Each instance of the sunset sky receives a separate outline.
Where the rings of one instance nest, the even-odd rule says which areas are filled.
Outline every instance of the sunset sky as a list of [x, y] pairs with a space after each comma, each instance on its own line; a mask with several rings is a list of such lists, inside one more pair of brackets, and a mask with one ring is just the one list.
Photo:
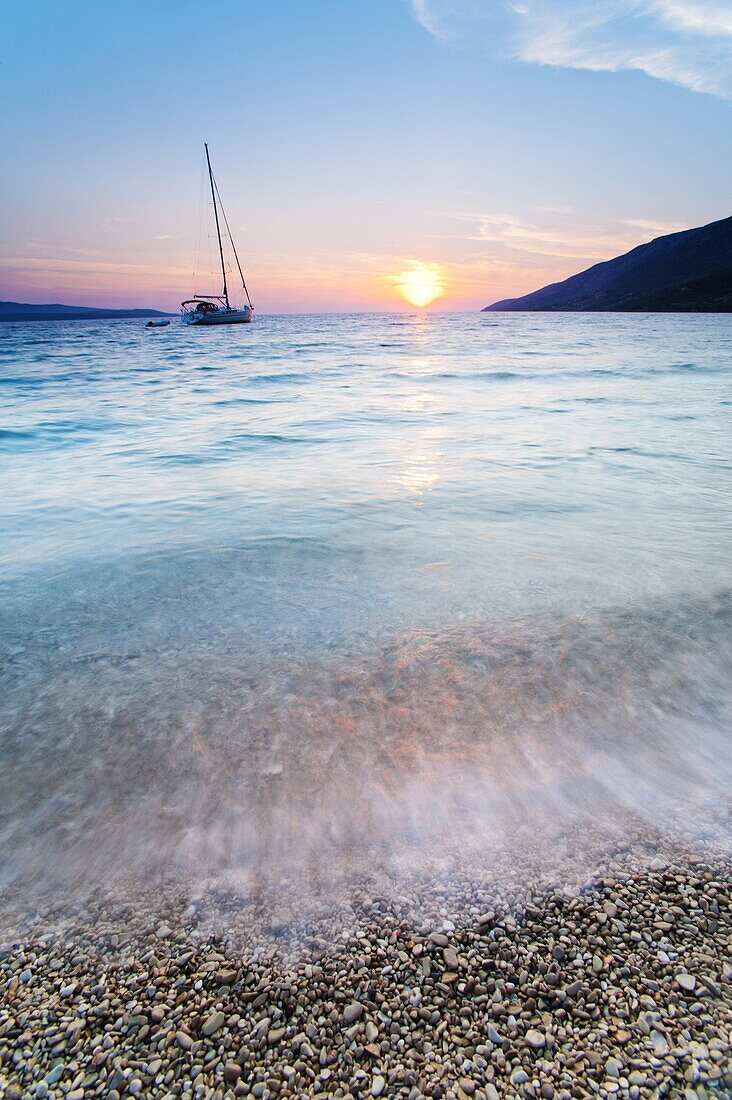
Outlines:
[[0, 299], [174, 308], [190, 293], [206, 139], [209, 143], [222, 194], [258, 311], [401, 309], [414, 270], [428, 271], [439, 291], [433, 309], [474, 309], [503, 297], [529, 291], [670, 230], [701, 224], [730, 214], [732, 59], [732, 6], [725, 0], [314, 0], [125, 0], [5, 0], [0, 70], [5, 157], [0, 182]]

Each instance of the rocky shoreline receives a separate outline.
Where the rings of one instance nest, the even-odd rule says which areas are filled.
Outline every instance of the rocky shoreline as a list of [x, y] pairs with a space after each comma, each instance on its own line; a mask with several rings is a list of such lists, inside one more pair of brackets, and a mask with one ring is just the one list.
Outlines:
[[[493, 853], [489, 865], [467, 852], [425, 861], [395, 876], [392, 869], [343, 875], [335, 898], [314, 875], [257, 882], [123, 884], [74, 902], [55, 895], [29, 906], [19, 892], [7, 891], [2, 903], [0, 942], [0, 1095], [7, 1099], [172, 1098], [386, 1097], [494, 1100], [683, 1097], [687, 1100], [732, 1096], [732, 997], [730, 860], [723, 846], [640, 834], [595, 843], [585, 829], [553, 846], [553, 860], [534, 843]], [[574, 853], [581, 843], [588, 853], [580, 866]]]

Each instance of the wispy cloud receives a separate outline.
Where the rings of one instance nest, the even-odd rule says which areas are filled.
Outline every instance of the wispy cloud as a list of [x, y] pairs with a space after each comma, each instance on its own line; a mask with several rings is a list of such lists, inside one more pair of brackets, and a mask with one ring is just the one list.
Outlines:
[[132, 289], [144, 291], [159, 290], [166, 285], [184, 287], [191, 273], [180, 267], [150, 265], [97, 260], [74, 259], [63, 256], [36, 257], [24, 255], [0, 256], [0, 284], [8, 284], [20, 287], [46, 287], [69, 288], [75, 291], [106, 291]]
[[83, 248], [57, 245], [52, 245], [44, 241], [30, 240], [25, 243], [25, 250], [30, 253], [39, 252], [45, 255], [62, 254], [67, 256], [90, 257], [98, 256], [101, 253], [96, 249]]
[[528, 63], [601, 71], [636, 70], [694, 91], [732, 99], [732, 3], [728, 0], [409, 0], [413, 15], [424, 28], [443, 41], [478, 43], [496, 53]]
[[506, 214], [455, 214], [455, 218], [470, 227], [463, 240], [486, 243], [501, 254], [525, 254], [559, 260], [596, 261], [617, 255], [657, 236], [687, 228], [684, 224], [653, 221], [641, 219], [627, 219], [604, 225], [583, 225], [574, 221], [568, 224], [566, 218], [546, 216], [535, 222], [506, 212]]
[[654, 220], [642, 219], [625, 219], [622, 224], [639, 229], [654, 236], [667, 234], [682, 231], [691, 227], [686, 223], [670, 222], [663, 222]]

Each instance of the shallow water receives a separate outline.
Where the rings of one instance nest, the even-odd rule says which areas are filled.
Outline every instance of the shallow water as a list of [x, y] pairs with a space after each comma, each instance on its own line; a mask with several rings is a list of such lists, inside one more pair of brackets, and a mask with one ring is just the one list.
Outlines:
[[629, 811], [674, 823], [725, 803], [732, 776], [729, 685], [732, 666], [731, 434], [732, 322], [727, 316], [487, 315], [266, 317], [231, 330], [145, 329], [138, 321], [0, 325], [0, 585], [3, 669], [0, 699], [0, 863], [5, 878], [108, 877], [124, 870], [334, 863], [448, 843], [488, 847], [520, 823], [588, 819], [618, 824]]

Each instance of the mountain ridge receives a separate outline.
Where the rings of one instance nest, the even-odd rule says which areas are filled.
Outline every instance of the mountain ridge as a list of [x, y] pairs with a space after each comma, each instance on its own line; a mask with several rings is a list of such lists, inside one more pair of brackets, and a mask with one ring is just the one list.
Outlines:
[[553, 283], [520, 297], [501, 300], [484, 307], [483, 312], [502, 311], [732, 312], [732, 216], [702, 226], [661, 236], [639, 246], [622, 255], [594, 265], [562, 281]]
[[135, 319], [172, 316], [172, 314], [150, 309], [114, 309], [102, 307], [71, 306], [57, 303], [51, 304], [36, 304], [5, 301], [0, 301], [0, 322], [27, 321], [72, 320]]

